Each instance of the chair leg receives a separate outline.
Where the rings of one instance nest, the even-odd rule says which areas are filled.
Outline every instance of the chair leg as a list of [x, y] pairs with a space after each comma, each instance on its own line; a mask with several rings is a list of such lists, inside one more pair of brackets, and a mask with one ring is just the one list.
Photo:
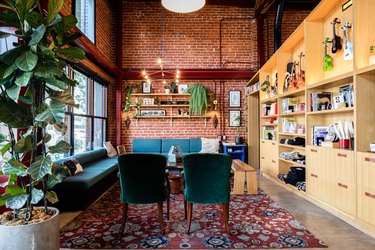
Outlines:
[[190, 232], [191, 222], [192, 217], [193, 203], [187, 202], [186, 201], [187, 205], [187, 234], [191, 233]]
[[230, 234], [229, 225], [228, 223], [229, 219], [229, 202], [227, 203], [222, 204], [223, 212], [223, 218], [227, 234]]
[[120, 236], [122, 236], [124, 229], [127, 218], [128, 207], [128, 203], [123, 203], [123, 208], [122, 223], [120, 231]]
[[164, 234], [163, 216], [163, 202], [159, 202], [158, 205], [158, 217], [161, 230], [161, 233]]
[[170, 219], [169, 215], [170, 217], [170, 193], [168, 193], [167, 200], [167, 217], [168, 221]]
[[184, 216], [186, 220], [187, 218], [187, 203], [188, 202], [184, 201]]

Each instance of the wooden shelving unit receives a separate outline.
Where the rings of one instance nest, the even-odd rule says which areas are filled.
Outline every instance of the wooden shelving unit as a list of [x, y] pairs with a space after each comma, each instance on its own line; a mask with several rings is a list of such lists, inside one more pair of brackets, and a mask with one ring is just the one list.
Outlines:
[[[375, 25], [375, 5], [373, 0], [353, 0], [352, 6], [343, 11], [342, 6], [348, 0], [322, 0], [304, 21], [279, 49], [259, 71], [260, 85], [269, 76], [271, 86], [275, 81], [275, 73], [278, 72], [278, 93], [273, 96], [263, 91], [259, 90], [260, 119], [260, 172], [276, 180], [277, 173], [286, 173], [291, 165], [297, 163], [279, 158], [279, 153], [295, 151], [306, 156], [306, 192], [303, 196], [356, 227], [375, 237], [375, 154], [368, 152], [370, 143], [375, 141], [375, 77], [375, 63], [371, 64], [369, 59], [370, 55], [369, 49], [371, 45], [375, 45], [375, 34], [372, 30]], [[329, 126], [339, 121], [352, 121], [354, 125], [354, 148], [338, 149], [316, 146], [312, 146], [312, 126]], [[328, 50], [333, 59], [333, 68], [329, 71], [323, 71], [324, 47], [323, 41], [327, 37], [332, 39], [332, 20], [337, 17], [341, 23], [336, 25], [336, 33], [343, 38], [342, 26], [347, 22], [353, 26], [347, 32], [348, 40], [353, 43], [354, 53], [353, 60], [344, 60], [344, 49], [331, 53], [331, 43]], [[347, 85], [352, 85], [354, 99], [352, 106], [324, 110], [325, 106], [313, 106], [316, 111], [312, 111], [312, 97], [316, 98], [316, 93], [331, 92], [331, 98], [339, 95], [339, 88]], [[286, 75], [286, 67], [289, 62], [298, 60], [298, 56], [302, 51], [305, 55], [303, 64], [305, 72], [305, 86], [287, 92], [283, 85]], [[305, 110], [292, 113], [283, 113], [282, 104], [285, 98], [295, 98], [305, 103]], [[283, 130], [283, 118], [294, 118], [298, 124], [306, 125], [304, 134], [294, 133], [287, 133]], [[295, 137], [301, 137], [306, 138], [306, 147], [301, 147], [279, 143], [280, 138], [291, 139]], [[262, 130], [264, 126], [272, 126], [277, 132], [277, 141], [269, 141], [262, 138]], [[279, 113], [269, 116], [263, 116], [262, 111], [262, 105], [277, 103]], [[277, 120], [277, 124], [271, 125], [265, 124], [272, 119]]]

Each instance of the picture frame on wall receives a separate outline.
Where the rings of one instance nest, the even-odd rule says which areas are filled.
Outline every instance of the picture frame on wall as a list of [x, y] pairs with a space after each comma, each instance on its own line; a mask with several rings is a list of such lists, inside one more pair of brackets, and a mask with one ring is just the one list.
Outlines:
[[230, 110], [229, 113], [229, 126], [232, 127], [240, 127], [241, 113], [241, 111], [239, 110]]
[[151, 83], [149, 82], [142, 82], [142, 93], [151, 93]]
[[241, 105], [241, 91], [237, 90], [235, 91], [229, 91], [229, 107], [240, 107]]
[[178, 87], [178, 93], [181, 94], [185, 94], [188, 87], [188, 85], [186, 84], [179, 84]]

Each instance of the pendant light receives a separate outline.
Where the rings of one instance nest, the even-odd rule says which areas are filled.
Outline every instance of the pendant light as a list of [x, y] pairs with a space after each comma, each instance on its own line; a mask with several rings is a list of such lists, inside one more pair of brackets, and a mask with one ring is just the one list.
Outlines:
[[204, 0], [162, 0], [162, 4], [164, 8], [168, 9], [170, 11], [180, 13], [188, 13], [196, 11], [200, 9], [204, 6], [206, 1]]

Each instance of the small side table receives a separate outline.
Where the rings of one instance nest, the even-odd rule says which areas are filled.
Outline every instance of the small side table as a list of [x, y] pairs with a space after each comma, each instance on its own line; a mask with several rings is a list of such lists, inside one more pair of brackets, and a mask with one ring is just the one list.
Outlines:
[[244, 162], [245, 162], [245, 151], [246, 145], [244, 144], [237, 144], [237, 145], [234, 143], [223, 143], [223, 153], [230, 155], [232, 158], [233, 159], [238, 159]]

